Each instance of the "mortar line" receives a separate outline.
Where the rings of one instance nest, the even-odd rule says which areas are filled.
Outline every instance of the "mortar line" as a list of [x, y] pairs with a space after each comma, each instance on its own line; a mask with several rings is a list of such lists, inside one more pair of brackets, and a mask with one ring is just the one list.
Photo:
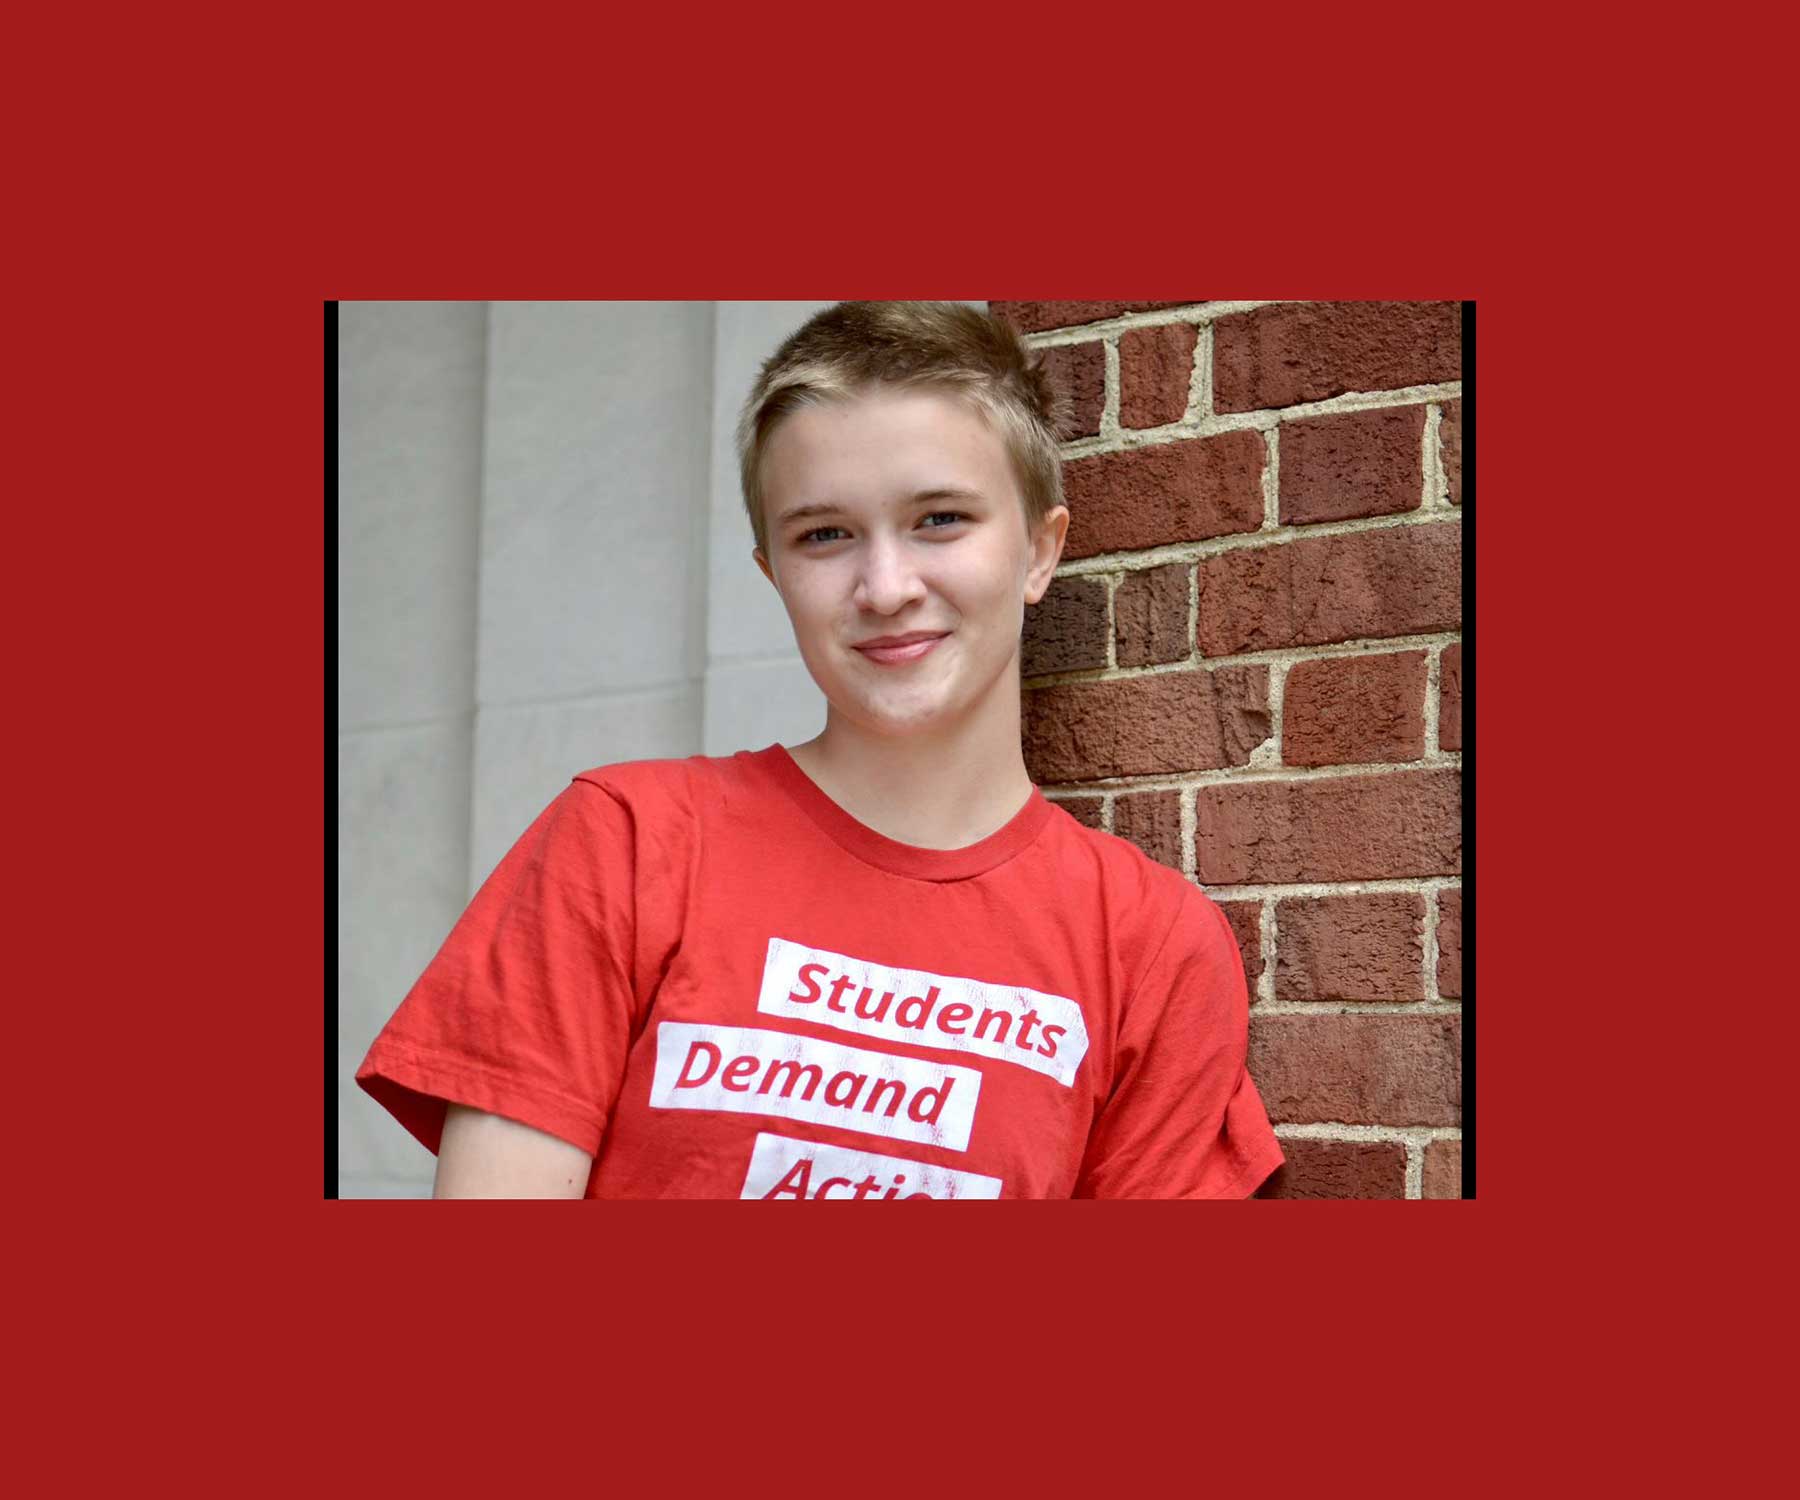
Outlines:
[[1304, 525], [1285, 525], [1205, 539], [1166, 543], [1139, 549], [1124, 549], [1067, 560], [1058, 565], [1057, 576], [1078, 576], [1115, 569], [1129, 571], [1146, 569], [1178, 561], [1199, 561], [1233, 551], [1287, 545], [1306, 538], [1343, 536], [1404, 527], [1459, 527], [1462, 519], [1459, 507], [1447, 511], [1428, 514], [1412, 511], [1377, 517]]
[[1440, 881], [1428, 882], [1422, 893], [1424, 904], [1422, 959], [1424, 965], [1423, 984], [1426, 1001], [1434, 1004], [1443, 1002], [1438, 990], [1437, 977], [1439, 957], [1438, 940], [1438, 916]]
[[1197, 389], [1196, 393], [1195, 416], [1197, 421], [1210, 420], [1214, 414], [1214, 335], [1212, 323], [1209, 319], [1199, 327], [1196, 344], [1194, 377]]
[[1280, 529], [1279, 508], [1279, 431], [1271, 427], [1264, 435], [1266, 455], [1262, 479], [1264, 514], [1262, 523], [1258, 530], [1258, 534], [1275, 532]]
[[1423, 761], [1315, 767], [1278, 766], [1267, 769], [1242, 767], [1182, 773], [1098, 776], [1084, 782], [1048, 781], [1040, 784], [1047, 793], [1090, 794], [1103, 790], [1126, 794], [1204, 786], [1304, 782], [1312, 782], [1461, 768], [1461, 752], [1445, 752], [1443, 761], [1429, 763]]
[[[1247, 412], [1216, 412], [1145, 428], [1128, 428], [1118, 425], [1116, 401], [1111, 404], [1114, 420], [1110, 425], [1103, 420], [1099, 433], [1075, 438], [1059, 444], [1059, 453], [1065, 461], [1241, 431], [1270, 431], [1285, 423], [1339, 414], [1456, 400], [1462, 395], [1460, 380], [1373, 391], [1346, 392], [1316, 401], [1279, 408], [1262, 408]], [[1116, 372], [1118, 351], [1114, 342], [1105, 342], [1109, 373]], [[1108, 383], [1112, 394], [1116, 395], [1116, 387]]]
[[[1065, 672], [1040, 674], [1025, 680], [1025, 690], [1075, 683], [1126, 680], [1134, 677], [1197, 670], [1208, 671], [1242, 665], [1291, 665], [1308, 661], [1402, 652], [1456, 644], [1461, 638], [1458, 632], [1440, 632], [1400, 637], [1362, 637], [1350, 641], [1301, 646], [1291, 646], [1213, 657], [1191, 655], [1187, 660], [1136, 667], [1078, 669]], [[1197, 581], [1190, 593], [1197, 610]]]
[[1197, 422], [1207, 415], [1207, 377], [1202, 364], [1201, 344], [1207, 330], [1197, 328], [1195, 345], [1191, 358], [1186, 402], [1180, 421], [1184, 423]]
[[1424, 1153], [1425, 1147], [1420, 1142], [1408, 1141], [1405, 1146], [1406, 1151], [1404, 1198], [1413, 1201], [1422, 1200], [1422, 1177]]
[[1427, 649], [1425, 695], [1422, 707], [1424, 726], [1424, 759], [1437, 761], [1443, 754], [1439, 740], [1439, 700], [1441, 677], [1441, 654], [1443, 645]]
[[1185, 788], [1178, 793], [1178, 803], [1180, 822], [1180, 851], [1183, 877], [1190, 881], [1194, 881], [1197, 864], [1195, 846], [1195, 831], [1197, 822], [1194, 788]]
[[1200, 660], [1197, 631], [1198, 623], [1198, 569], [1196, 564], [1188, 568], [1189, 606], [1186, 637], [1188, 648], [1185, 664], [1192, 665], [1198, 664]]
[[1212, 883], [1202, 886], [1207, 894], [1217, 900], [1279, 900], [1291, 898], [1394, 893], [1422, 893], [1427, 884], [1435, 884], [1439, 890], [1461, 890], [1462, 876], [1431, 875], [1357, 880], [1277, 882]]
[[1102, 796], [1101, 809], [1101, 820], [1104, 831], [1114, 833], [1114, 809], [1115, 797], [1110, 792]]
[[1303, 1123], [1276, 1123], [1272, 1127], [1277, 1139], [1357, 1141], [1415, 1142], [1422, 1146], [1438, 1141], [1462, 1140], [1461, 1126], [1411, 1126], [1355, 1125], [1338, 1122], [1307, 1122]]
[[1118, 418], [1121, 400], [1120, 360], [1116, 337], [1102, 340], [1104, 367], [1104, 397], [1098, 436], [1077, 441], [1095, 444], [1120, 441], [1121, 435]]
[[[1253, 1013], [1259, 1016], [1452, 1015], [1461, 1015], [1462, 1008], [1459, 1002], [1441, 1000], [1436, 1002], [1375, 1000], [1305, 1001], [1284, 1001], [1272, 998], [1265, 1001], [1259, 1000]], [[1224, 899], [1213, 892], [1208, 891], [1209, 898]]]
[[1174, 307], [1121, 314], [1087, 323], [1021, 334], [1021, 341], [1027, 348], [1043, 348], [1091, 340], [1097, 336], [1117, 334], [1133, 328], [1162, 326], [1173, 323], [1191, 323], [1207, 329], [1218, 319], [1265, 307], [1303, 299], [1274, 299], [1270, 300], [1226, 300], [1182, 304]]
[[1109, 673], [1119, 671], [1116, 652], [1116, 594], [1123, 575], [1116, 573], [1107, 573], [1102, 576], [1106, 584], [1106, 668]]
[[1260, 927], [1261, 935], [1262, 974], [1259, 978], [1257, 1002], [1259, 1006], [1271, 1006], [1275, 1004], [1276, 973], [1279, 955], [1277, 903], [1273, 895], [1262, 898]]
[[1282, 768], [1285, 704], [1285, 683], [1294, 663], [1270, 663], [1268, 685], [1270, 716], [1270, 732], [1263, 742], [1252, 750], [1247, 768], [1260, 770]]
[[1423, 489], [1420, 509], [1430, 511], [1445, 508], [1442, 492], [1441, 456], [1439, 452], [1438, 433], [1442, 409], [1436, 402], [1427, 405], [1427, 414], [1424, 426], [1422, 461]]

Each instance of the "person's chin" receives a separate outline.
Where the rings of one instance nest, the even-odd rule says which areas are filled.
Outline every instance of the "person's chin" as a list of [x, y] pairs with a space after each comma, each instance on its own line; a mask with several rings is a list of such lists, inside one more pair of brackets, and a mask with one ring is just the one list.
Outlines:
[[951, 716], [948, 702], [933, 696], [931, 700], [902, 704], [882, 700], [879, 696], [862, 694], [857, 696], [860, 710], [858, 717], [873, 732], [892, 737], [904, 737], [931, 732], [942, 727]]

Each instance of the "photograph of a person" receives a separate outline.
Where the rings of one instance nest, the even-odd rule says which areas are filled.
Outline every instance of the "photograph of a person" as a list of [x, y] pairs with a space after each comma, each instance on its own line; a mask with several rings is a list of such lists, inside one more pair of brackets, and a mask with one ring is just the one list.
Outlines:
[[832, 303], [347, 303], [337, 307], [340, 729], [337, 1193], [362, 1197], [865, 1199], [1461, 1197], [1461, 309], [1458, 303], [848, 301]]

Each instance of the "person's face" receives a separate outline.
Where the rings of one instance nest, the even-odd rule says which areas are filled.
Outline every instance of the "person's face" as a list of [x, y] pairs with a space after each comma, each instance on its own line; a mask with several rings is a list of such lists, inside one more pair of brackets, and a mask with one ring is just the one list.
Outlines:
[[[753, 555], [782, 598], [806, 667], [834, 709], [873, 733], [901, 734], [952, 727], [993, 692], [1010, 689], [1009, 668], [1019, 652], [1024, 606], [1043, 597], [1060, 554], [1069, 512], [1060, 505], [1028, 536], [1021, 497], [1001, 439], [975, 410], [950, 394], [878, 388], [855, 397], [802, 408], [782, 421], [764, 449], [763, 484], [768, 550]], [[940, 636], [928, 649], [881, 658], [858, 645], [918, 631]]]

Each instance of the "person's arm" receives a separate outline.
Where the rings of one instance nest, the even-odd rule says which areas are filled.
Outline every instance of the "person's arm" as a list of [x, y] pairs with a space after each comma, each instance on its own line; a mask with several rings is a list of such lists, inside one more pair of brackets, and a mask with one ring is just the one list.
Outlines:
[[453, 1103], [448, 1106], [438, 1153], [433, 1198], [583, 1198], [594, 1159], [589, 1153], [553, 1135], [499, 1115]]
[[1091, 1132], [1075, 1198], [1247, 1199], [1285, 1159], [1247, 1065], [1248, 989], [1236, 939], [1222, 911], [1193, 884], [1186, 881], [1174, 922], [1139, 979], [1120, 1028], [1119, 1071]]

